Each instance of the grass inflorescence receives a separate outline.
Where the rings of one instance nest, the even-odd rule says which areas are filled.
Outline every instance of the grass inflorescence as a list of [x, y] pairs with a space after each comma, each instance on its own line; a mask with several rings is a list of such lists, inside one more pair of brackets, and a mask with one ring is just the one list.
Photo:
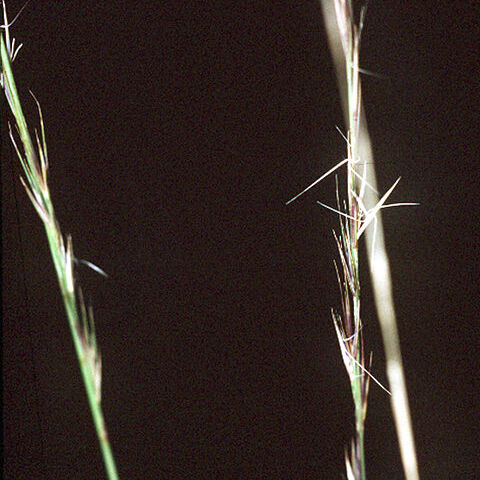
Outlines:
[[[322, 0], [323, 11], [342, 96], [347, 129], [346, 135], [342, 134], [347, 144], [347, 156], [287, 203], [291, 202], [342, 167], [346, 166], [346, 193], [344, 198], [340, 198], [337, 180], [337, 204], [336, 208], [317, 202], [338, 214], [340, 223], [339, 232], [334, 234], [340, 261], [335, 267], [341, 294], [341, 312], [332, 311], [332, 317], [344, 364], [349, 377], [355, 412], [355, 431], [350, 450], [346, 455], [347, 480], [366, 480], [365, 439], [365, 424], [370, 380], [374, 381], [390, 394], [370, 373], [371, 355], [366, 355], [364, 345], [359, 272], [359, 240], [364, 234], [369, 237], [368, 256], [378, 314], [384, 340], [387, 363], [387, 372], [392, 392], [392, 403], [405, 473], [408, 480], [419, 479], [416, 460], [398, 337], [391, 292], [391, 283], [384, 244], [380, 211], [384, 208], [405, 205], [415, 205], [415, 203], [385, 203], [399, 182], [400, 178], [380, 197], [376, 186], [370, 142], [363, 120], [364, 115], [362, 103], [359, 56], [362, 30], [367, 7], [362, 7], [356, 21], [353, 0]], [[368, 228], [371, 224], [373, 233]]]
[[5, 5], [2, 1], [4, 18], [3, 31], [0, 39], [1, 57], [0, 83], [14, 118], [14, 130], [9, 126], [9, 134], [19, 159], [24, 175], [21, 181], [30, 199], [44, 226], [64, 305], [89, 404], [100, 446], [107, 474], [109, 480], [118, 480], [118, 475], [105, 424], [101, 404], [101, 358], [96, 339], [93, 309], [85, 304], [81, 287], [75, 280], [75, 267], [77, 263], [82, 262], [103, 273], [99, 268], [85, 261], [78, 260], [74, 255], [71, 235], [63, 235], [55, 214], [48, 183], [49, 163], [45, 130], [42, 113], [38, 100], [32, 95], [38, 109], [40, 125], [40, 133], [35, 129], [35, 143], [32, 139], [23, 111], [12, 70], [12, 65], [22, 45], [15, 46], [15, 39], [10, 39], [8, 19]]

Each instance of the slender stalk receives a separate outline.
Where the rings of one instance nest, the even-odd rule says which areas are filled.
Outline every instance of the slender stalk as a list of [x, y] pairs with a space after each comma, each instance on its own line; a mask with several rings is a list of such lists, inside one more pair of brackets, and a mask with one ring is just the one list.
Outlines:
[[41, 141], [37, 131], [35, 131], [37, 150], [30, 135], [20, 102], [12, 70], [11, 65], [20, 47], [15, 49], [14, 40], [10, 41], [9, 28], [4, 1], [3, 3], [4, 19], [4, 31], [0, 39], [2, 68], [0, 80], [8, 103], [15, 119], [16, 128], [23, 148], [23, 154], [17, 145], [10, 129], [10, 135], [21, 163], [26, 179], [21, 179], [28, 195], [43, 222], [67, 317], [87, 396], [102, 454], [108, 479], [118, 480], [118, 475], [104, 420], [101, 404], [101, 359], [96, 342], [92, 308], [85, 308], [81, 289], [74, 281], [74, 264], [76, 260], [74, 256], [71, 237], [67, 236], [65, 241], [56, 217], [51, 199], [47, 180], [48, 164], [48, 157], [43, 120], [40, 107], [37, 101], [40, 118]]

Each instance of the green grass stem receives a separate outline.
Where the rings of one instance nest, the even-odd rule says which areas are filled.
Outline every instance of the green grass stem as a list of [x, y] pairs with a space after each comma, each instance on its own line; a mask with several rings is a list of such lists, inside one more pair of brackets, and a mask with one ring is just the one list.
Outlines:
[[101, 359], [96, 343], [93, 314], [92, 309], [85, 306], [81, 289], [75, 282], [74, 265], [76, 260], [74, 256], [71, 237], [64, 238], [54, 212], [47, 180], [48, 166], [48, 156], [43, 118], [39, 103], [35, 98], [39, 112], [41, 136], [35, 131], [36, 148], [29, 131], [17, 90], [12, 70], [11, 64], [21, 46], [16, 49], [14, 40], [10, 41], [9, 28], [5, 5], [3, 2], [4, 19], [3, 32], [0, 39], [2, 69], [0, 81], [15, 121], [16, 130], [20, 139], [21, 147], [17, 145], [13, 132], [10, 127], [10, 135], [26, 178], [21, 180], [32, 203], [43, 222], [63, 301], [90, 408], [99, 442], [108, 479], [118, 480], [118, 475], [110, 443], [108, 437], [101, 405]]

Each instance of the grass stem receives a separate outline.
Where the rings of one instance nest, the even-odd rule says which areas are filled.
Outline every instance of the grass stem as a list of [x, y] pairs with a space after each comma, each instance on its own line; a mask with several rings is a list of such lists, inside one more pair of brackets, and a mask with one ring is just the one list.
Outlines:
[[14, 39], [10, 40], [5, 3], [2, 1], [4, 17], [3, 33], [0, 37], [1, 62], [2, 66], [0, 77], [1, 85], [14, 118], [17, 132], [22, 146], [17, 145], [14, 134], [10, 127], [10, 135], [26, 178], [21, 181], [32, 203], [43, 222], [63, 301], [90, 408], [99, 442], [108, 479], [113, 480], [119, 479], [101, 408], [101, 359], [96, 342], [92, 309], [85, 306], [81, 289], [75, 282], [74, 267], [76, 260], [74, 256], [71, 236], [64, 238], [55, 215], [47, 180], [48, 166], [48, 157], [43, 118], [39, 103], [34, 96], [39, 111], [41, 136], [35, 131], [36, 148], [28, 129], [14, 79], [11, 64], [21, 46], [15, 49]]

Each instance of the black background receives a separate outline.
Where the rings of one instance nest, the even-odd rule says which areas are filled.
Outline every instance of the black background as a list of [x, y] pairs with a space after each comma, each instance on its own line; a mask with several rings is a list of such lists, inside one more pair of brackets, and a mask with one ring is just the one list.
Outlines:
[[[343, 127], [342, 112], [318, 2], [136, 2], [124, 1], [31, 2], [11, 30], [24, 45], [13, 68], [30, 127], [38, 120], [29, 88], [35, 93], [43, 106], [51, 166], [50, 185], [62, 231], [72, 233], [76, 255], [99, 265], [111, 275], [107, 281], [84, 267], [77, 274], [94, 306], [103, 364], [103, 407], [120, 475], [124, 479], [167, 479], [342, 478], [344, 449], [353, 433], [353, 411], [348, 382], [330, 318], [330, 306], [340, 306], [333, 264], [336, 252], [331, 230], [337, 226], [336, 216], [317, 205], [315, 200], [335, 204], [333, 177], [288, 207], [284, 203], [345, 156], [345, 145], [335, 126]], [[382, 191], [403, 176], [391, 200], [420, 202], [421, 206], [388, 210], [384, 216], [386, 239], [391, 258], [397, 311], [422, 477], [426, 479], [480, 479], [478, 452], [478, 164], [478, 42], [478, 5], [474, 2], [370, 2], [363, 38], [361, 66], [389, 78], [363, 77], [364, 100]], [[102, 479], [104, 471], [42, 227], [18, 180], [20, 170], [6, 130], [7, 109], [2, 105], [4, 479]], [[367, 422], [366, 451], [370, 479], [403, 479], [388, 395], [372, 384]], [[363, 255], [363, 314], [367, 349], [374, 352], [373, 373], [386, 384], [383, 351]], [[10, 18], [23, 3], [9, 1]]]

